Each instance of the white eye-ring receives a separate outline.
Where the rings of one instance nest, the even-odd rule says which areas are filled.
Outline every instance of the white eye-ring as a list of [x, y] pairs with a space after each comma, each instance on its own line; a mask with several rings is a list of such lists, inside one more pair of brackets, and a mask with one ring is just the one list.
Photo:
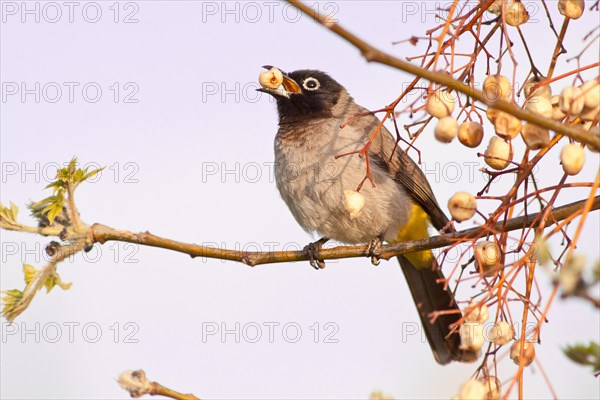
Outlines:
[[320, 87], [320, 83], [316, 78], [310, 77], [304, 80], [302, 84], [305, 89], [310, 91], [314, 91], [319, 89]]

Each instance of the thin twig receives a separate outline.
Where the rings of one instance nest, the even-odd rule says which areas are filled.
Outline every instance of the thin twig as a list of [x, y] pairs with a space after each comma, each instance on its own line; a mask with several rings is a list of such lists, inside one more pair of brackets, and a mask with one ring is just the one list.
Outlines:
[[378, 62], [426, 79], [460, 92], [485, 104], [506, 112], [520, 119], [568, 136], [576, 141], [600, 148], [600, 138], [593, 136], [583, 129], [570, 125], [563, 124], [535, 113], [518, 107], [509, 102], [499, 99], [490, 99], [483, 92], [455, 79], [443, 72], [432, 71], [404, 61], [377, 49], [336, 23], [312, 11], [310, 7], [297, 0], [287, 0], [290, 4], [319, 23], [355, 46], [369, 62]]

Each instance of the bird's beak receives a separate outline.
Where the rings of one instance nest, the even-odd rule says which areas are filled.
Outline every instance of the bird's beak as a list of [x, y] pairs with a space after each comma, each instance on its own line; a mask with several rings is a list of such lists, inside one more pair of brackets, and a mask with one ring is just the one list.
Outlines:
[[[289, 99], [292, 94], [297, 94], [302, 92], [300, 86], [291, 78], [285, 72], [281, 71], [283, 76], [282, 88], [273, 89], [269, 88], [259, 88], [255, 90], [266, 93], [278, 98], [284, 97]], [[269, 65], [265, 65], [261, 67], [269, 70], [273, 67]]]

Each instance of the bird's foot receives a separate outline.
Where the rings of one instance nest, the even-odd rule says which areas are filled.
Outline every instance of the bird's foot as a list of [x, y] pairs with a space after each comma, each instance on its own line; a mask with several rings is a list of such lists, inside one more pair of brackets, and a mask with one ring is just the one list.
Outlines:
[[450, 220], [439, 232], [442, 234], [451, 233], [455, 233], [456, 231], [453, 220]]
[[382, 240], [380, 237], [376, 237], [369, 242], [367, 250], [367, 256], [371, 258], [371, 260], [372, 264], [376, 266], [379, 265], [381, 259], [382, 249]]
[[319, 253], [322, 247], [329, 239], [327, 238], [322, 238], [317, 241], [311, 243], [304, 247], [304, 251], [308, 253], [310, 265], [317, 270], [325, 268], [325, 262], [319, 259]]

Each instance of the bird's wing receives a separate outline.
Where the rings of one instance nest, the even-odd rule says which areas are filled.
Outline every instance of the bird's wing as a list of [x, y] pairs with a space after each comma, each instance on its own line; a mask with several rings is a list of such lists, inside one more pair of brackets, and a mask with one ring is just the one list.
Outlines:
[[[383, 126], [369, 149], [369, 158], [371, 162], [386, 170], [393, 175], [394, 180], [420, 205], [429, 216], [434, 227], [439, 230], [446, 226], [449, 220], [441, 209], [437, 201], [429, 183], [424, 173], [419, 167], [396, 143], [395, 137]], [[374, 116], [367, 116], [358, 119], [356, 128], [364, 129], [366, 138], [369, 136], [380, 121]]]

